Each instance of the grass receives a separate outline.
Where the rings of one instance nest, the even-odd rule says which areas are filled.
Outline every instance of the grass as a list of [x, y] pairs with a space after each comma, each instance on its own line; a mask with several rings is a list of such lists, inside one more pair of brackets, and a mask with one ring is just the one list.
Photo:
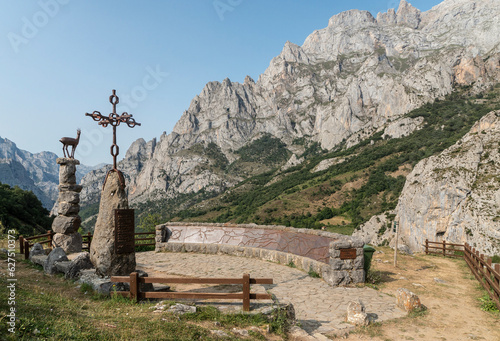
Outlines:
[[[268, 325], [272, 325], [276, 319], [269, 321], [263, 314], [223, 314], [213, 307], [201, 307], [197, 313], [179, 317], [170, 313], [153, 314], [150, 308], [158, 302], [143, 302], [134, 305], [129, 299], [118, 296], [106, 297], [95, 293], [90, 286], [83, 284], [79, 287], [75, 282], [65, 280], [59, 276], [50, 276], [43, 273], [38, 266], [34, 266], [27, 262], [18, 260], [21, 255], [17, 255], [16, 272], [16, 320], [15, 334], [10, 333], [4, 319], [0, 325], [1, 340], [30, 340], [34, 339], [53, 340], [218, 340], [217, 336], [211, 334], [210, 329], [221, 329], [230, 335], [229, 340], [239, 340], [238, 336], [232, 334], [230, 328], [235, 327], [259, 326], [264, 329]], [[7, 297], [7, 280], [5, 276], [0, 276], [0, 297]], [[9, 311], [9, 307], [6, 299], [1, 299], [0, 304], [0, 311]], [[262, 335], [254, 330], [249, 339], [262, 340]], [[1, 254], [0, 259], [1, 264], [6, 264], [6, 254]], [[218, 321], [221, 327], [214, 328], [213, 324], [206, 323]]]

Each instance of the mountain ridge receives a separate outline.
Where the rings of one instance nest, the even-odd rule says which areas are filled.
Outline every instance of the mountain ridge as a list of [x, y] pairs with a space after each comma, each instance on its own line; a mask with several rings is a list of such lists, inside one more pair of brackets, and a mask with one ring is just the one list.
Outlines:
[[[255, 82], [248, 76], [243, 83], [232, 82], [227, 78], [220, 82], [209, 82], [192, 101], [169, 135], [163, 134], [158, 141], [151, 141], [150, 151], [138, 151], [133, 159], [125, 158], [120, 164], [126, 171], [131, 202], [145, 202], [149, 200], [172, 199], [182, 194], [196, 193], [202, 190], [220, 192], [246, 178], [246, 172], [228, 174], [209, 166], [213, 160], [192, 150], [193, 146], [214, 143], [231, 164], [239, 159], [235, 151], [268, 133], [284, 142], [289, 150], [298, 157], [308, 147], [294, 144], [297, 139], [305, 139], [307, 144], [318, 143], [322, 149], [331, 150], [344, 141], [351, 146], [372, 135], [386, 125], [409, 111], [452, 92], [455, 85], [472, 85], [478, 91], [492, 85], [498, 74], [499, 48], [497, 27], [490, 24], [500, 12], [499, 4], [490, 0], [465, 1], [461, 0], [448, 0], [425, 12], [421, 12], [403, 0], [398, 9], [378, 14], [376, 18], [367, 11], [353, 10], [333, 15], [325, 28], [315, 31], [307, 37], [302, 46], [287, 42], [281, 52]], [[103, 180], [105, 169], [89, 174], [83, 181], [89, 187], [82, 195], [83, 204], [94, 202], [98, 195], [98, 183]], [[462, 28], [473, 24], [475, 28], [464, 32]]]

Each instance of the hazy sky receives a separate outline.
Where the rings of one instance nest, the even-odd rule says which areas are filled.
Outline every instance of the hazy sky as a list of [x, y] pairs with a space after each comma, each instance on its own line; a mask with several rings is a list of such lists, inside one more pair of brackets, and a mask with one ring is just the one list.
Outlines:
[[[127, 111], [143, 126], [131, 129], [123, 125], [118, 128], [119, 160], [123, 157], [132, 142], [141, 137], [147, 140], [161, 135], [163, 131], [169, 133], [194, 96], [198, 95], [208, 81], [221, 81], [228, 76], [233, 81], [242, 82], [247, 74], [256, 80], [264, 72], [272, 58], [278, 55], [287, 40], [300, 45], [313, 30], [325, 28], [330, 17], [342, 11], [355, 8], [369, 11], [374, 15], [389, 8], [397, 8], [399, 0], [319, 0], [315, 1], [297, 0], [88, 0], [0, 0], [0, 136], [14, 141], [18, 147], [34, 153], [47, 150], [62, 156], [62, 145], [58, 140], [64, 136], [76, 136], [76, 128], [82, 128], [82, 136], [76, 157], [84, 164], [112, 163], [109, 150], [112, 140], [110, 127], [103, 129], [84, 113], [96, 110], [107, 116], [112, 110], [109, 97], [115, 88], [120, 99], [118, 114]], [[437, 4], [440, 0], [414, 0], [409, 2], [424, 12]]]

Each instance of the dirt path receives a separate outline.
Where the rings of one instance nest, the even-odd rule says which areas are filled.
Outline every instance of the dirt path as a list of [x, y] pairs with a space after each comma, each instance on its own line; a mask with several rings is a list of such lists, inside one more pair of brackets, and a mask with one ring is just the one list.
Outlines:
[[382, 282], [379, 286], [381, 291], [388, 294], [394, 295], [397, 289], [403, 287], [417, 294], [428, 310], [423, 316], [411, 317], [385, 322], [381, 325], [377, 325], [358, 329], [349, 335], [348, 340], [448, 340], [452, 341], [469, 340], [477, 340], [500, 341], [500, 315], [485, 312], [480, 309], [478, 297], [482, 296], [479, 284], [471, 273], [463, 260], [458, 260], [436, 256], [418, 255], [414, 257], [398, 255], [398, 269], [393, 268], [393, 251], [387, 248], [383, 248], [381, 253], [376, 253], [374, 257], [373, 268], [381, 273]]

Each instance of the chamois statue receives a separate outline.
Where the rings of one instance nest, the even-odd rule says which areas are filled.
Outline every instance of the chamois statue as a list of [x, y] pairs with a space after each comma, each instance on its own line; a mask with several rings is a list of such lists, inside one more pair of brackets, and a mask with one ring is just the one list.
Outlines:
[[[75, 149], [79, 143], [79, 142], [81, 131], [80, 129], [77, 129], [77, 136], [76, 138], [64, 137], [59, 140], [63, 145], [63, 151], [64, 157], [73, 158], [74, 158]], [[68, 150], [68, 146], [72, 146], [72, 150], [71, 155]]]

